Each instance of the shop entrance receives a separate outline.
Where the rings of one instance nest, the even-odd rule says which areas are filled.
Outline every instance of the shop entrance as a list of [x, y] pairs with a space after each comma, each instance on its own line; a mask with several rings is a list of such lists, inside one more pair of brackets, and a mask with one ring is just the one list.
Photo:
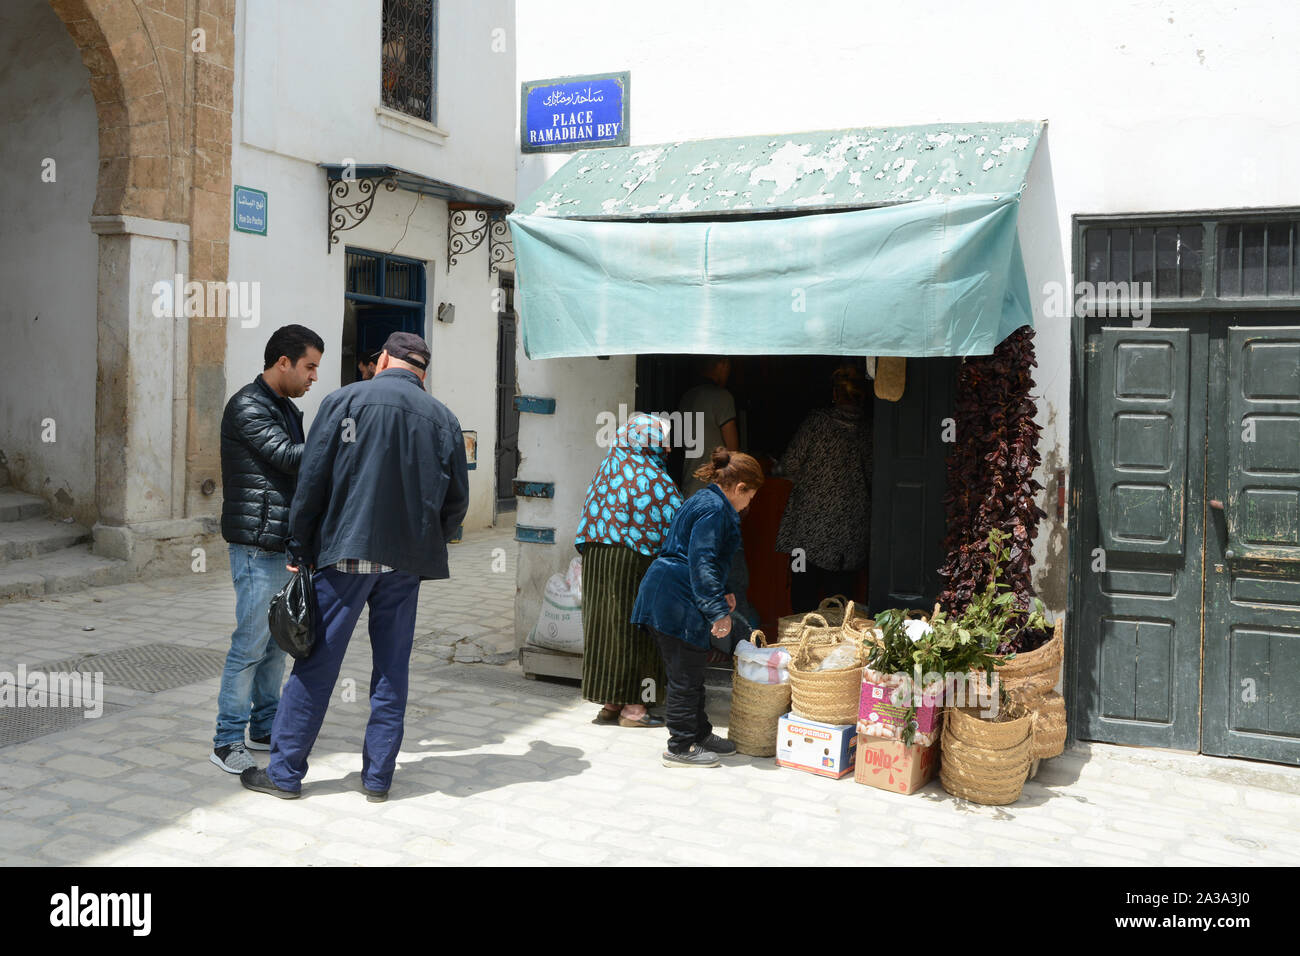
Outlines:
[[1300, 314], [1243, 314], [1162, 316], [1145, 329], [1090, 321], [1085, 345], [1086, 436], [1091, 462], [1085, 463], [1081, 509], [1083, 542], [1078, 641], [1079, 664], [1074, 696], [1079, 735], [1087, 739], [1300, 762], [1300, 539]]
[[[867, 567], [856, 576], [854, 597], [871, 607], [931, 607], [941, 585], [936, 571], [943, 561], [945, 464], [947, 447], [942, 441], [943, 419], [950, 415], [958, 359], [908, 359], [905, 392], [898, 403], [866, 398], [873, 439], [872, 473], [862, 493], [871, 499], [870, 555]], [[755, 456], [770, 473], [811, 411], [831, 405], [831, 374], [844, 363], [864, 363], [861, 357], [817, 356], [733, 356], [727, 387], [735, 398], [741, 449]], [[760, 612], [761, 627], [771, 634], [780, 616], [791, 612], [791, 555], [776, 552], [776, 535], [793, 487], [788, 478], [770, 477], [743, 522], [751, 604]], [[637, 361], [636, 409], [648, 411], [676, 411], [680, 398], [697, 381], [699, 357], [690, 355], [640, 355]], [[681, 486], [684, 455], [675, 449], [668, 467]]]

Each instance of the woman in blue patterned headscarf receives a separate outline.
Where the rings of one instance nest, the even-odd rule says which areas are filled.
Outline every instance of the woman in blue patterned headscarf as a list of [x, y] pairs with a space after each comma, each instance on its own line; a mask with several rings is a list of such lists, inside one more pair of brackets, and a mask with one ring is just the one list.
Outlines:
[[661, 418], [637, 412], [617, 432], [616, 443], [603, 460], [588, 489], [574, 543], [583, 557], [583, 595], [582, 608], [584, 647], [582, 688], [584, 699], [605, 705], [593, 722], [631, 727], [663, 727], [663, 722], [649, 715], [645, 704], [663, 702], [665, 689], [664, 664], [655, 644], [629, 620], [641, 579], [657, 554], [682, 498], [665, 467], [670, 438], [668, 423]]

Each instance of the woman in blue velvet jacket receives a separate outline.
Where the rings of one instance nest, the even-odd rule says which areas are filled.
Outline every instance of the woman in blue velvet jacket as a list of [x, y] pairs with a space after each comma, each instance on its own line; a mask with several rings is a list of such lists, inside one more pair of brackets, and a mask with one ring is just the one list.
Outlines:
[[704, 674], [710, 635], [721, 638], [729, 635], [736, 596], [726, 592], [727, 577], [736, 550], [741, 546], [740, 512], [746, 508], [764, 481], [761, 469], [753, 457], [718, 446], [709, 462], [694, 473], [708, 485], [690, 497], [677, 511], [659, 554], [642, 579], [630, 621], [647, 629], [659, 645], [667, 673], [666, 720], [671, 737], [662, 762], [669, 767], [718, 766], [718, 754], [735, 753], [735, 745], [713, 734], [705, 709]]

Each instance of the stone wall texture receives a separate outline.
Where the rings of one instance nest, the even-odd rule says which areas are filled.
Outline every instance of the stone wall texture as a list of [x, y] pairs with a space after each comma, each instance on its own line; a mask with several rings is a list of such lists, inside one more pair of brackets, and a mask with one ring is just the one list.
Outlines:
[[[231, 173], [235, 0], [51, 0], [51, 5], [75, 41], [88, 72], [99, 121], [100, 160], [94, 214], [132, 216], [187, 224], [191, 228], [189, 280], [226, 281], [232, 190]], [[189, 415], [186, 457], [186, 514], [203, 513], [215, 509], [215, 501], [203, 497], [198, 489], [205, 478], [219, 478], [219, 423], [224, 395], [225, 317], [209, 316], [189, 319]]]

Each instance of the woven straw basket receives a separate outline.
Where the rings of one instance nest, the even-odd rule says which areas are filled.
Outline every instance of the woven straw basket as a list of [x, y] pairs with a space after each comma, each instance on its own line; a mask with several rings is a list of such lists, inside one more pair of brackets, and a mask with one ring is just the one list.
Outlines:
[[[856, 724], [859, 711], [863, 668], [865, 656], [860, 642], [841, 628], [833, 643], [813, 644], [812, 628], [806, 626], [789, 665], [792, 695], [792, 711], [796, 716], [809, 720], [835, 725]], [[843, 643], [851, 643], [856, 651], [857, 666], [824, 672], [809, 669], [814, 664], [823, 661], [835, 647]]]
[[1058, 618], [1054, 626], [1053, 636], [1042, 646], [1031, 651], [1015, 655], [1012, 659], [997, 668], [997, 672], [1004, 686], [1010, 691], [1018, 682], [1038, 677], [1050, 677], [1049, 691], [1054, 687], [1059, 677], [1061, 663], [1063, 658], [1063, 618]]
[[791, 614], [783, 616], [779, 619], [777, 632], [778, 642], [798, 641], [803, 623], [809, 613], [819, 615], [825, 626], [838, 627], [844, 622], [846, 604], [852, 603], [843, 595], [836, 595], [822, 600], [819, 605], [813, 612]]
[[1064, 698], [1054, 691], [1044, 695], [1034, 713], [1034, 729], [1031, 756], [1035, 759], [1045, 759], [1057, 756], [1063, 752], [1067, 735], [1067, 719]]
[[1034, 718], [1021, 708], [1022, 715], [1011, 720], [997, 723], [979, 719], [975, 710], [950, 707], [946, 709], [941, 744], [940, 782], [950, 794], [984, 805], [1003, 805], [1013, 803], [1019, 798], [1030, 769]]
[[[736, 746], [738, 752], [755, 757], [775, 756], [778, 721], [790, 709], [791, 695], [791, 684], [767, 684], [750, 681], [734, 671], [728, 737]], [[754, 631], [751, 638], [758, 647], [769, 646], [762, 631]]]

